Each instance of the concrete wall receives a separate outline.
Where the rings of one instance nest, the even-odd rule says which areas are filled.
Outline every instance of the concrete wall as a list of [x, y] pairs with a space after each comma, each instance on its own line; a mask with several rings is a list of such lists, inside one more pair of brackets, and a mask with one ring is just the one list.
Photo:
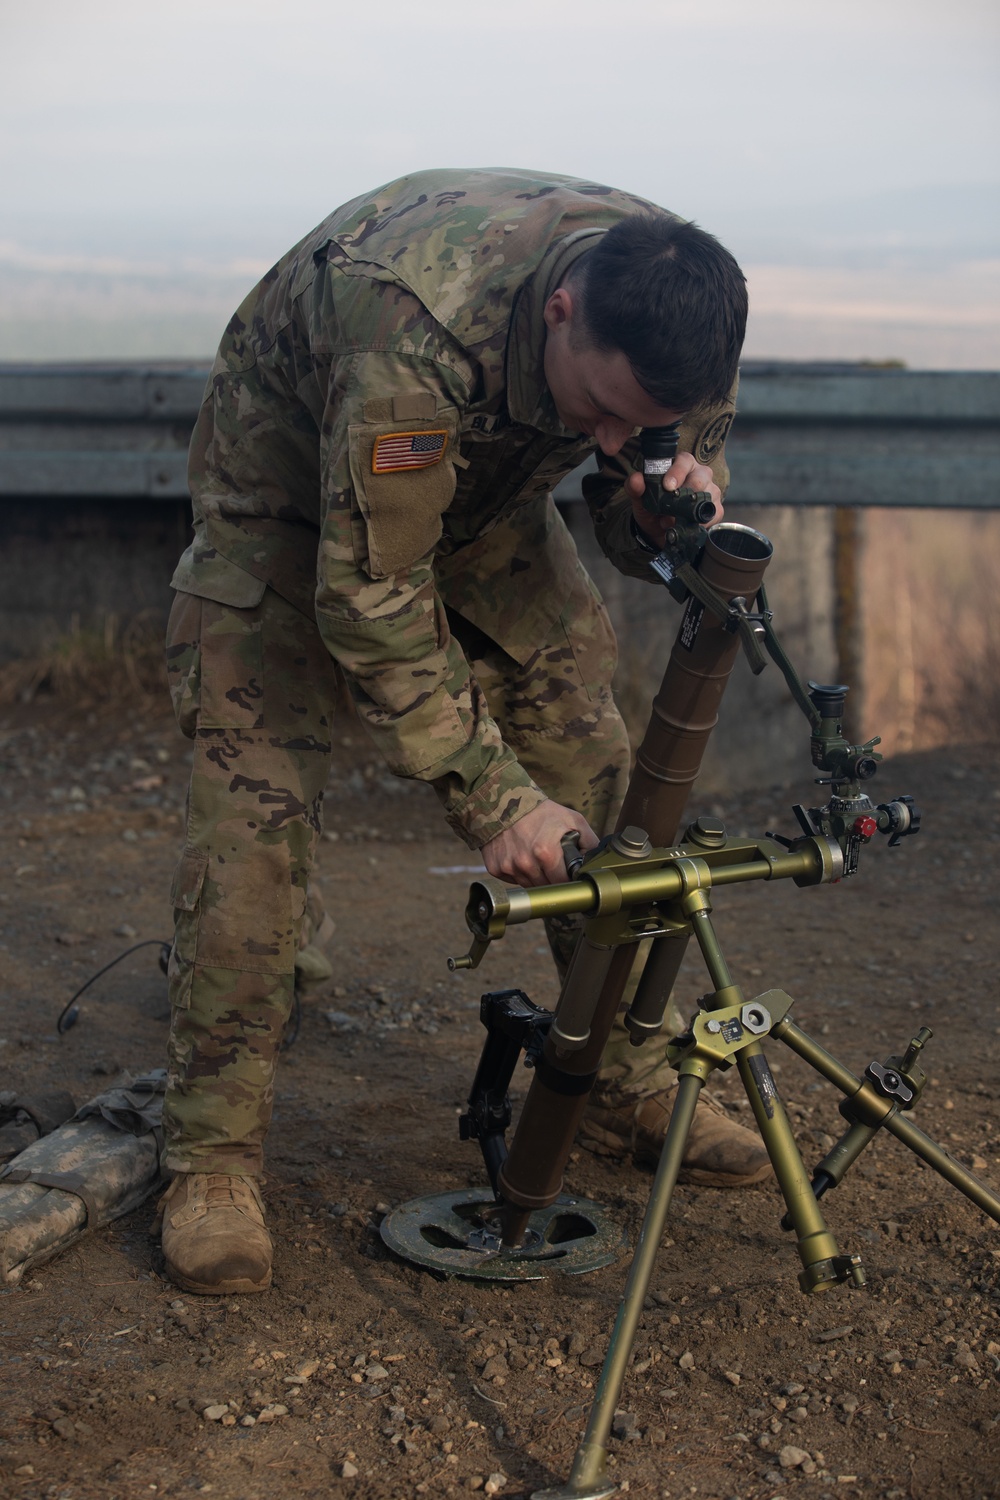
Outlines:
[[104, 502], [98, 499], [46, 500], [29, 499], [0, 501], [0, 662], [45, 653], [59, 637], [74, 629], [103, 630], [109, 613], [124, 622], [146, 612], [165, 620], [170, 598], [169, 579], [190, 534], [189, 503], [177, 501], [154, 503]]

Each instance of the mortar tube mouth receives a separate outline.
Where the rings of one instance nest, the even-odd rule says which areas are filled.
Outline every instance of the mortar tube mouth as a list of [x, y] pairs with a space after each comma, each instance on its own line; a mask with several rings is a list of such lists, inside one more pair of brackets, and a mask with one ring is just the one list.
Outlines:
[[769, 539], [757, 530], [739, 523], [723, 521], [707, 529], [707, 546], [714, 546], [725, 556], [753, 561], [769, 560], [773, 553], [773, 546]]

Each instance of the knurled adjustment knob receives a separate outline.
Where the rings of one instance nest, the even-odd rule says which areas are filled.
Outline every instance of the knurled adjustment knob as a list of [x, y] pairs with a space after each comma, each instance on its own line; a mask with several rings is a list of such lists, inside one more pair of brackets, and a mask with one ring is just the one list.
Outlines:
[[857, 817], [854, 822], [852, 831], [866, 842], [870, 840], [878, 829], [877, 818], [871, 814], [865, 814]]
[[652, 852], [652, 847], [648, 836], [645, 831], [637, 827], [630, 825], [612, 835], [611, 843], [617, 852], [624, 856], [631, 858], [644, 858]]
[[703, 847], [713, 849], [720, 848], [725, 844], [727, 835], [724, 823], [717, 817], [709, 815], [701, 815], [687, 828], [683, 839], [683, 843], [694, 843]]

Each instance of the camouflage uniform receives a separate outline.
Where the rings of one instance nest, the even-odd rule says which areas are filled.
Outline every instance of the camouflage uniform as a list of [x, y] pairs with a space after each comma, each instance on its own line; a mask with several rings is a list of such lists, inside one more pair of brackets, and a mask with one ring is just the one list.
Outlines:
[[[175, 880], [176, 935], [171, 972], [171, 1073], [165, 1109], [168, 1169], [257, 1174], [270, 1111], [275, 1052], [291, 1001], [294, 961], [329, 764], [335, 661], [343, 672], [362, 721], [393, 773], [432, 782], [451, 826], [471, 847], [480, 847], [549, 796], [580, 811], [599, 832], [614, 820], [627, 775], [628, 743], [609, 690], [616, 647], [603, 605], [550, 498], [551, 487], [593, 451], [593, 441], [562, 427], [542, 377], [545, 301], [580, 255], [617, 219], [652, 205], [596, 184], [522, 173], [440, 171], [408, 177], [338, 210], [278, 263], [246, 300], [227, 328], [193, 435], [189, 462], [196, 534], [175, 575], [167, 661], [179, 722], [195, 743], [187, 839]], [[634, 463], [634, 446], [586, 483], [600, 544], [622, 570], [644, 578], [648, 567], [631, 536], [621, 482]], [[726, 483], [721, 441], [729, 407], [696, 413], [681, 440]]]

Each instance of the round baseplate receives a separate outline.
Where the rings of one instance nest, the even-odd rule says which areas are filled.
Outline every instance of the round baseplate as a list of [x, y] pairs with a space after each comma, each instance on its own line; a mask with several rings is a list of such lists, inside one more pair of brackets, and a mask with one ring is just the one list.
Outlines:
[[495, 1201], [481, 1188], [445, 1193], [409, 1201], [390, 1212], [381, 1224], [381, 1236], [386, 1245], [401, 1258], [449, 1276], [514, 1282], [590, 1272], [613, 1262], [624, 1243], [624, 1233], [599, 1204], [565, 1196], [549, 1207], [531, 1214], [523, 1248], [515, 1250], [501, 1248], [494, 1224]]

